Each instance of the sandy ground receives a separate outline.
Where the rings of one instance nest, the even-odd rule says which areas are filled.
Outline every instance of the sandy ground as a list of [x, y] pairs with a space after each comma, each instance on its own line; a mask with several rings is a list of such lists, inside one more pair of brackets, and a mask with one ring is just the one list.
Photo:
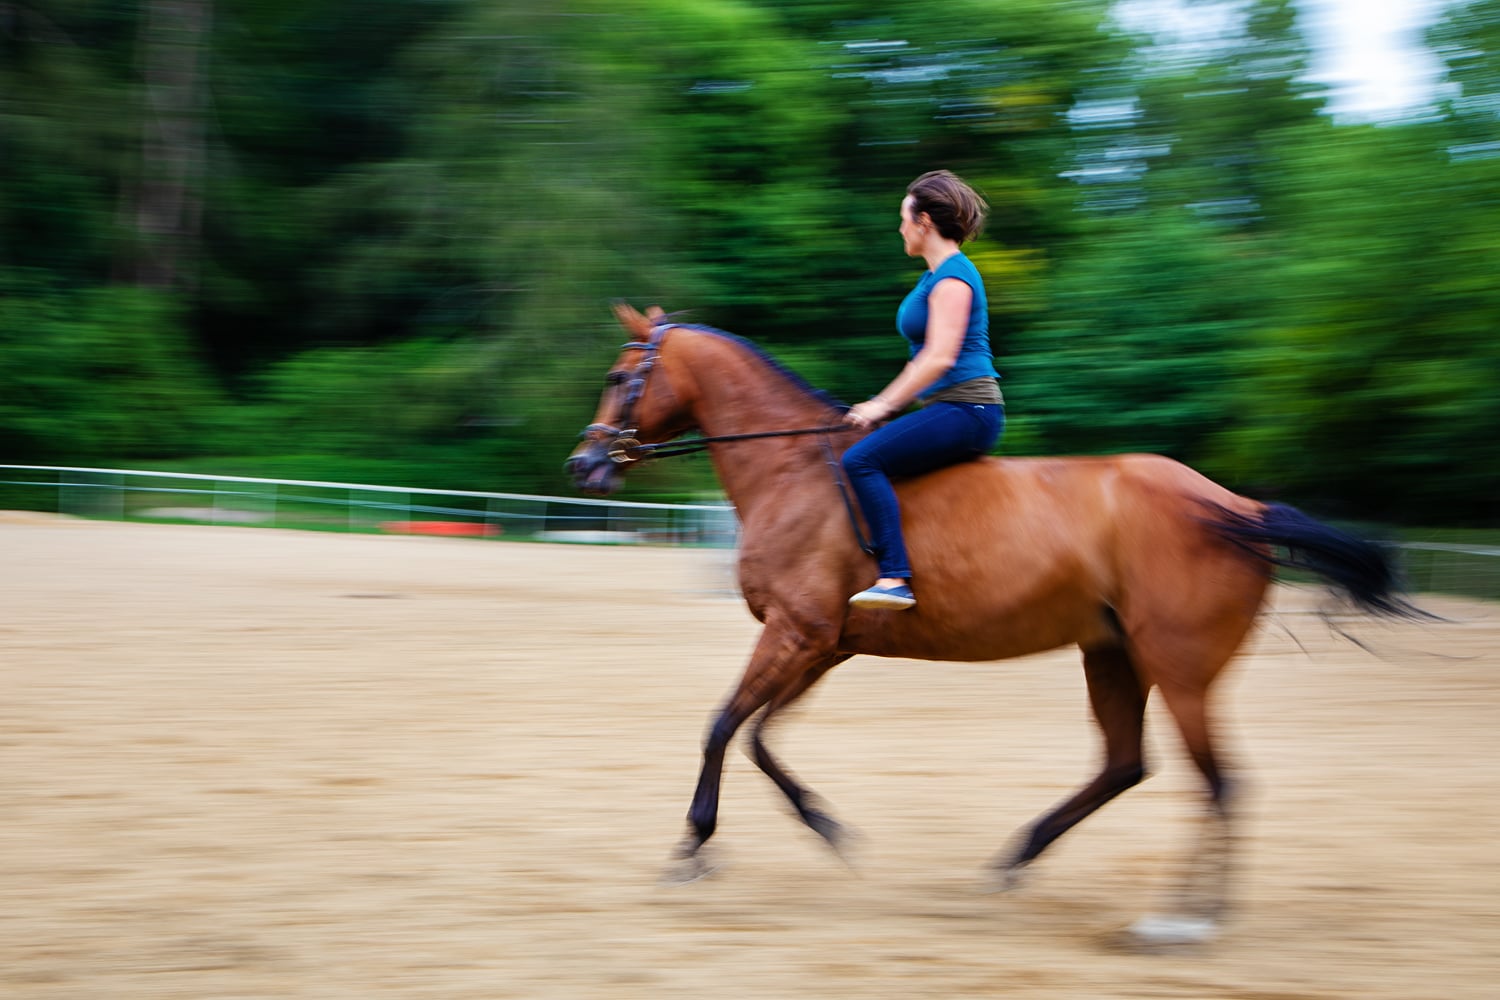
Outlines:
[[1374, 655], [1329, 634], [1304, 591], [1289, 590], [1221, 689], [1225, 743], [1246, 783], [1236, 915], [1219, 942], [1186, 954], [1139, 955], [1111, 947], [1114, 932], [1159, 903], [1191, 837], [1199, 788], [1167, 719], [1152, 705], [1153, 778], [1059, 842], [1015, 893], [978, 895], [979, 872], [1016, 830], [1086, 779], [1098, 753], [1075, 651], [978, 666], [859, 658], [839, 668], [778, 733], [783, 758], [863, 834], [860, 870], [851, 873], [790, 817], [774, 790], [739, 753], [731, 756], [718, 839], [728, 865], [712, 879], [670, 890], [655, 883], [681, 830], [708, 714], [736, 679], [757, 627], [730, 594], [725, 553], [98, 523], [0, 514], [0, 995], [9, 998], [904, 998], [908, 997], [1485, 998], [1500, 996], [1500, 659], [1497, 605], [1432, 599], [1452, 625], [1357, 628]]

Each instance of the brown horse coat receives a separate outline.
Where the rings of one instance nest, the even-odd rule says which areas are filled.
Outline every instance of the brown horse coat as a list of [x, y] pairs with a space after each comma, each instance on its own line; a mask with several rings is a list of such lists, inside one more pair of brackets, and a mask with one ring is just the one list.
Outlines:
[[[683, 879], [706, 872], [699, 850], [715, 831], [724, 748], [742, 724], [759, 714], [752, 735], [752, 757], [792, 801], [803, 820], [838, 848], [842, 829], [768, 751], [766, 725], [836, 665], [855, 654], [961, 661], [999, 660], [1077, 643], [1082, 651], [1091, 704], [1104, 738], [1104, 766], [1092, 782], [1031, 826], [1001, 867], [1016, 872], [1070, 827], [1143, 778], [1142, 737], [1146, 697], [1159, 689], [1206, 781], [1215, 822], [1227, 824], [1228, 787], [1215, 754], [1208, 712], [1208, 690], [1252, 627], [1272, 576], [1272, 544], [1296, 544], [1320, 557], [1312, 566], [1378, 610], [1389, 610], [1390, 569], [1380, 552], [1288, 508], [1241, 498], [1174, 460], [1149, 454], [1082, 458], [982, 458], [896, 484], [919, 604], [911, 611], [851, 610], [846, 600], [878, 576], [873, 558], [861, 551], [838, 480], [836, 458], [858, 433], [768, 436], [839, 424], [842, 411], [744, 340], [620, 306], [616, 313], [632, 339], [615, 365], [595, 418], [568, 463], [582, 489], [608, 493], [633, 455], [696, 428], [708, 439], [749, 436], [707, 444], [716, 471], [741, 520], [739, 580], [748, 607], [765, 627], [740, 682], [711, 726], [679, 862]], [[1224, 836], [1208, 837], [1183, 911], [1210, 922], [1223, 904]]]

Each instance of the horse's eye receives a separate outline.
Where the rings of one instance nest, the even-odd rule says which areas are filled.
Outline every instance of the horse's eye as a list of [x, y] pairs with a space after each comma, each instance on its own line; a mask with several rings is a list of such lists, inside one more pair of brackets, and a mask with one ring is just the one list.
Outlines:
[[628, 374], [623, 371], [612, 371], [607, 374], [605, 381], [609, 386], [616, 386], [622, 384], [627, 380]]

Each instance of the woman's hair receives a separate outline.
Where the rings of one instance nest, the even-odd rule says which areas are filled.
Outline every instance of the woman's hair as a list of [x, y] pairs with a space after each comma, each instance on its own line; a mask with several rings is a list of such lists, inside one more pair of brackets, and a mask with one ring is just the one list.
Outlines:
[[913, 198], [912, 212], [913, 218], [926, 212], [941, 236], [962, 243], [971, 239], [982, 230], [988, 205], [966, 182], [948, 170], [936, 170], [922, 174], [907, 187], [907, 194]]

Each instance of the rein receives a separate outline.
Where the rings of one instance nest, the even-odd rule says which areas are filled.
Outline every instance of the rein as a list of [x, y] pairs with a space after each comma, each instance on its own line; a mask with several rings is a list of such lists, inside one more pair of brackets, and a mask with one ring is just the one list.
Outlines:
[[819, 434], [823, 435], [854, 430], [852, 426], [844, 424], [783, 430], [745, 433], [695, 438], [680, 442], [641, 443], [633, 437], [634, 429], [624, 431], [611, 425], [591, 424], [583, 430], [585, 435], [592, 431], [603, 431], [617, 436], [608, 454], [612, 461], [623, 464], [649, 458], [663, 458], [691, 454], [706, 450], [712, 444], [726, 442]]
[[820, 442], [826, 461], [845, 507], [858, 545], [866, 554], [875, 555], [875, 550], [862, 528], [851, 492], [843, 474], [841, 464], [834, 454], [828, 435], [853, 430], [851, 426], [845, 424], [774, 431], [754, 432], [698, 438], [676, 443], [643, 444], [630, 435], [635, 431], [625, 432], [608, 424], [590, 424], [580, 437], [592, 431], [603, 431], [616, 436], [607, 455], [617, 464], [625, 464], [649, 458], [664, 458], [696, 453], [705, 450], [714, 443], [817, 434], [823, 436]]
[[635, 341], [623, 345], [622, 349], [644, 351], [645, 357], [630, 375], [625, 398], [618, 419], [621, 426], [599, 423], [589, 424], [579, 436], [586, 437], [590, 432], [601, 431], [614, 437], [608, 452], [608, 457], [618, 465], [653, 457], [662, 458], [696, 453], [715, 443], [815, 434], [828, 434], [854, 430], [845, 424], [775, 431], [756, 432], [696, 438], [680, 442], [642, 443], [635, 437], [637, 430], [632, 424], [633, 411], [644, 393], [646, 381], [658, 358], [662, 339], [673, 324], [664, 318], [657, 321], [648, 340], [644, 343]]
[[672, 324], [658, 320], [647, 343], [629, 342], [622, 349], [642, 350], [646, 356], [631, 374], [619, 417], [620, 426], [602, 423], [590, 423], [579, 436], [583, 439], [592, 432], [602, 432], [613, 437], [607, 453], [612, 462], [623, 465], [650, 458], [664, 458], [692, 454], [707, 450], [711, 444], [795, 436], [822, 435], [821, 446], [846, 509], [859, 547], [868, 554], [874, 554], [873, 547], [864, 534], [849, 487], [828, 438], [831, 434], [849, 432], [856, 428], [844, 423], [815, 427], [700, 437], [677, 442], [641, 443], [635, 435], [639, 432], [631, 424], [634, 409], [644, 394], [646, 379], [655, 365], [663, 336]]

